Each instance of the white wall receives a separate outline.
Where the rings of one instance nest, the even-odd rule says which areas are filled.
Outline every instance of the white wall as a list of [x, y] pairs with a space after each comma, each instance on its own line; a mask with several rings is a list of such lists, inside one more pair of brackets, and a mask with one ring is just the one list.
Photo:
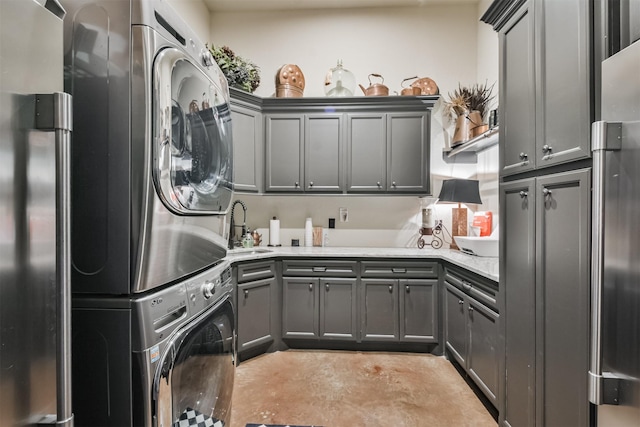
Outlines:
[[[275, 73], [284, 63], [294, 63], [301, 67], [306, 79], [305, 96], [324, 96], [323, 82], [327, 71], [335, 65], [338, 59], [355, 74], [357, 82], [368, 86], [367, 75], [374, 72], [382, 74], [391, 91], [400, 91], [402, 79], [416, 75], [434, 78], [444, 96], [461, 85], [498, 81], [498, 40], [491, 27], [477, 21], [491, 1], [482, 0], [480, 4], [436, 5], [417, 7], [268, 12], [211, 13], [210, 42], [216, 45], [227, 45], [237, 54], [257, 64], [261, 69], [262, 82], [255, 94], [267, 98], [275, 93]], [[415, 196], [279, 196], [238, 194], [248, 207], [248, 225], [264, 234], [263, 241], [268, 242], [268, 221], [274, 215], [281, 219], [282, 244], [290, 244], [290, 238], [302, 238], [305, 217], [311, 216], [315, 226], [327, 226], [328, 217], [338, 218], [339, 207], [348, 207], [350, 222], [338, 223], [328, 239], [333, 246], [415, 246], [421, 221], [419, 199]], [[445, 163], [441, 152], [449, 140], [452, 130], [442, 123], [440, 101], [432, 111], [431, 159], [432, 193], [438, 195], [443, 178], [480, 178], [483, 205], [469, 207], [497, 212], [497, 150], [492, 149], [480, 155], [477, 164]], [[450, 206], [439, 205], [435, 217], [450, 225]]]

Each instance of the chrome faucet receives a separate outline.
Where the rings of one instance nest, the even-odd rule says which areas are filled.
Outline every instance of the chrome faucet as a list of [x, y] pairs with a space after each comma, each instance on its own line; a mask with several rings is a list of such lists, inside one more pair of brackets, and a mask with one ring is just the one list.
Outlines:
[[244, 202], [240, 200], [236, 200], [232, 205], [231, 210], [230, 224], [229, 237], [228, 245], [229, 249], [232, 249], [236, 246], [240, 246], [240, 239], [233, 241], [236, 236], [235, 229], [236, 227], [234, 219], [234, 209], [237, 204], [241, 205], [243, 209], [243, 213], [244, 217], [243, 218], [242, 230], [241, 239], [246, 233], [246, 216], [247, 208]]

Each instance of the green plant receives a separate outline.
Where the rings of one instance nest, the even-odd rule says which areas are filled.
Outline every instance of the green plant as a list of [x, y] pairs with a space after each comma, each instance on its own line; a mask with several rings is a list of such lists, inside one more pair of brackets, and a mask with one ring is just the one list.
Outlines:
[[230, 87], [234, 87], [252, 93], [256, 90], [260, 83], [260, 71], [257, 65], [237, 55], [227, 46], [217, 47], [212, 45], [209, 49], [214, 59], [227, 79]]
[[444, 114], [448, 119], [452, 121], [457, 117], [466, 116], [472, 111], [476, 110], [480, 112], [483, 120], [487, 119], [489, 103], [494, 99], [493, 90], [494, 85], [489, 86], [486, 84], [476, 84], [470, 87], [464, 87], [459, 84], [458, 88], [452, 93], [448, 94], [450, 100], [444, 102]]

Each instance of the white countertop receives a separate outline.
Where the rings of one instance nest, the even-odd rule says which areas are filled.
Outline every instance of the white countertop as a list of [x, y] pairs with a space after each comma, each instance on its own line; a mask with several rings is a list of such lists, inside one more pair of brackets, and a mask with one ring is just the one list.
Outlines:
[[425, 248], [421, 249], [413, 248], [380, 248], [358, 247], [276, 247], [258, 246], [253, 248], [245, 248], [230, 250], [226, 259], [233, 263], [242, 261], [266, 259], [273, 257], [338, 257], [361, 258], [365, 257], [378, 258], [413, 258], [418, 259], [423, 258], [440, 259], [445, 260], [494, 281], [498, 282], [499, 276], [499, 265], [497, 257], [480, 257], [466, 254], [457, 250]]

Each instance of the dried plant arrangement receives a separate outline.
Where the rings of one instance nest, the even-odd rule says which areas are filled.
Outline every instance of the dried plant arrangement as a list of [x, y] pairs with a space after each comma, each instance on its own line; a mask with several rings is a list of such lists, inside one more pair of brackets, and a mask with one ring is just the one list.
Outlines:
[[484, 121], [487, 118], [489, 103], [494, 99], [493, 90], [494, 85], [489, 86], [486, 84], [476, 84], [470, 87], [467, 87], [459, 85], [457, 89], [448, 94], [449, 100], [444, 102], [444, 107], [443, 114], [449, 121], [453, 121], [458, 117], [467, 116], [471, 111], [478, 110]]
[[260, 83], [260, 78], [259, 67], [253, 63], [237, 55], [227, 46], [217, 47], [212, 45], [209, 49], [214, 59], [227, 79], [229, 86], [252, 93], [256, 90]]

